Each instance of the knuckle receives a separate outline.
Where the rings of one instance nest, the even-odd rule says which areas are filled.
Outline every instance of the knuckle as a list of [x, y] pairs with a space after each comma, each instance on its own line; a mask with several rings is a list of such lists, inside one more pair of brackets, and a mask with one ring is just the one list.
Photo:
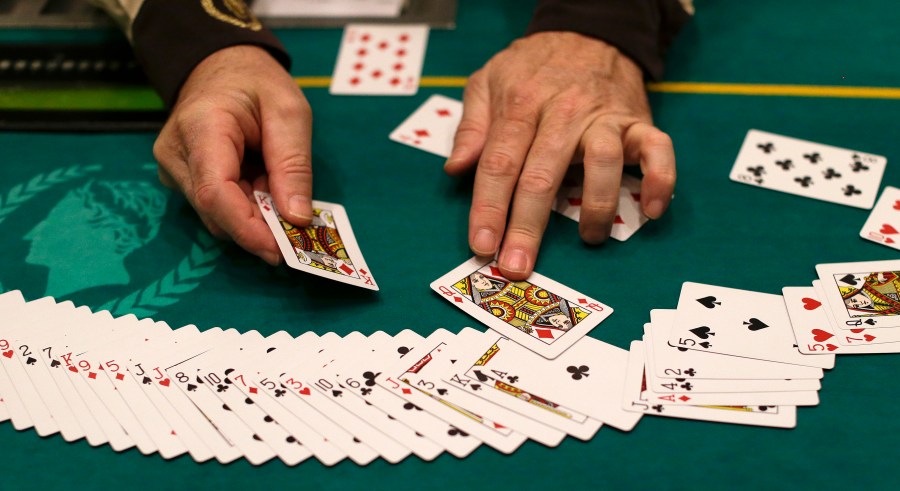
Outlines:
[[205, 183], [197, 186], [193, 191], [193, 203], [198, 212], [204, 214], [215, 209], [216, 201], [218, 197], [218, 189], [216, 185], [212, 183]]
[[501, 203], [492, 201], [482, 200], [473, 200], [471, 208], [471, 215], [473, 218], [477, 217], [488, 222], [499, 220], [503, 221], [508, 210]]
[[598, 138], [592, 140], [585, 145], [585, 158], [586, 162], [607, 166], [608, 165], [618, 165], [623, 159], [623, 153], [620, 141], [604, 138]]
[[506, 234], [508, 243], [512, 244], [513, 243], [527, 245], [539, 244], [541, 240], [543, 230], [538, 224], [511, 224], [510, 225]]
[[601, 199], [586, 201], [582, 203], [582, 217], [593, 218], [596, 220], [603, 222], [607, 221], [613, 217], [616, 213], [618, 208], [618, 199], [601, 198]]
[[522, 191], [528, 194], [542, 196], [546, 196], [554, 194], [556, 190], [556, 180], [550, 171], [542, 168], [536, 169], [527, 169], [520, 175], [518, 188]]
[[567, 122], [577, 119], [584, 109], [584, 100], [576, 95], [572, 94], [559, 96], [554, 103], [552, 109], [552, 113], [555, 119], [558, 119]]
[[512, 156], [505, 152], [495, 150], [481, 159], [479, 163], [479, 169], [483, 174], [492, 179], [503, 178], [509, 178], [514, 177], [518, 170], [518, 165], [512, 157]]
[[671, 137], [666, 133], [658, 129], [651, 132], [645, 137], [644, 145], [650, 148], [661, 148], [665, 149], [674, 147]]

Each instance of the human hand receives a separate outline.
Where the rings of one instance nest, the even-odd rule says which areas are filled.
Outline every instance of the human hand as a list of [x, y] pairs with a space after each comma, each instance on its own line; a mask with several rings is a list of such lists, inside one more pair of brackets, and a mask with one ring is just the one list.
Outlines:
[[459, 175], [477, 164], [469, 223], [468, 238], [471, 249], [479, 256], [492, 256], [500, 250], [498, 261], [502, 274], [513, 280], [525, 279], [532, 272], [554, 199], [569, 165], [583, 160], [585, 173], [579, 232], [585, 242], [595, 244], [607, 240], [616, 213], [623, 163], [639, 164], [644, 175], [641, 193], [642, 212], [652, 220], [662, 215], [670, 202], [676, 178], [674, 151], [670, 137], [653, 126], [640, 68], [615, 48], [602, 41], [569, 32], [543, 32], [517, 40], [472, 75], [465, 90], [463, 114], [445, 170], [449, 175]]
[[[217, 51], [202, 61], [191, 73], [181, 89], [176, 103], [154, 146], [160, 180], [166, 186], [180, 190], [198, 213], [202, 221], [214, 236], [231, 240], [274, 266], [282, 260], [279, 249], [255, 202], [253, 190], [270, 190], [277, 208], [287, 220], [299, 227], [308, 226], [312, 218], [311, 110], [300, 89], [282, 66], [263, 49], [255, 46], [234, 46]], [[254, 179], [244, 160], [248, 150], [260, 151], [266, 170]]]

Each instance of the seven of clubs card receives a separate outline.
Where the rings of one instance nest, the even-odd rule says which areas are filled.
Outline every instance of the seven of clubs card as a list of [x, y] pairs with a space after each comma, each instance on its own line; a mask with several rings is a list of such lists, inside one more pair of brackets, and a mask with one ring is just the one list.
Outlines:
[[379, 290], [357, 244], [344, 208], [337, 204], [318, 201], [312, 201], [314, 218], [310, 226], [303, 229], [297, 228], [282, 218], [275, 208], [271, 195], [255, 190], [255, 197], [262, 213], [273, 234], [286, 262], [290, 267], [326, 278], [372, 290]]
[[456, 306], [506, 337], [547, 358], [555, 358], [581, 338], [612, 313], [612, 308], [541, 275], [535, 272], [525, 281], [512, 281], [505, 278], [494, 261], [482, 258], [474, 257], [432, 283], [430, 287]]
[[801, 140], [756, 130], [749, 130], [730, 175], [731, 180], [778, 191], [865, 209], [871, 208], [875, 200], [886, 164], [884, 157]]
[[401, 25], [403, 26], [350, 24], [345, 28], [329, 92], [334, 95], [414, 95], [418, 89], [429, 29], [426, 25]]

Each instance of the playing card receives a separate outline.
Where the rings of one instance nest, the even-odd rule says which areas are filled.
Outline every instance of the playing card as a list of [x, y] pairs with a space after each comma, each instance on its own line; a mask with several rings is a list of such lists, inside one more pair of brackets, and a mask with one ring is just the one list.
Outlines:
[[749, 130], [730, 175], [731, 180], [751, 185], [797, 195], [865, 209], [872, 208], [887, 161], [884, 157], [792, 138], [756, 130]]
[[753, 379], [767, 379], [771, 380], [788, 379], [811, 379], [818, 380], [823, 377], [823, 368], [802, 366], [693, 350], [673, 346], [667, 342], [674, 322], [676, 310], [654, 309], [651, 313], [651, 323], [646, 331], [653, 340], [653, 353], [656, 377], [664, 379], [725, 379], [730, 380]]
[[860, 231], [860, 237], [896, 249], [900, 249], [900, 189], [888, 185], [883, 191], [874, 208]]
[[[327, 391], [326, 395], [352, 413], [363, 419], [383, 433], [407, 448], [424, 461], [434, 460], [444, 449], [400, 420], [369, 402], [367, 396], [372, 391], [365, 384], [370, 383], [375, 386], [374, 375], [357, 379], [342, 369], [335, 358], [320, 369], [313, 371], [313, 377], [319, 378], [319, 382], [328, 381], [334, 388]], [[353, 358], [363, 358], [374, 351], [375, 347], [389, 340], [390, 336], [381, 331], [368, 336], [366, 346], [351, 354]], [[344, 353], [336, 349], [333, 355], [343, 357]]]
[[[367, 445], [388, 462], [397, 463], [409, 456], [411, 450], [384, 433], [364, 419], [350, 411], [334, 400], [343, 397], [343, 392], [336, 383], [317, 376], [317, 368], [329, 362], [333, 357], [330, 351], [336, 348], [338, 344], [325, 342], [318, 351], [298, 358], [293, 365], [285, 369], [279, 380], [281, 384], [285, 385], [293, 396], [299, 397], [325, 415]], [[356, 332], [340, 340], [340, 349], [352, 353], [364, 347], [366, 337]]]
[[443, 349], [444, 341], [451, 338], [453, 334], [443, 329], [437, 329], [419, 345], [411, 358], [403, 357], [375, 379], [378, 384], [412, 404], [450, 423], [453, 427], [450, 431], [449, 435], [466, 437], [470, 434], [499, 451], [505, 453], [511, 453], [526, 440], [525, 436], [469, 410], [445, 401], [441, 396], [441, 389], [449, 390], [434, 382], [441, 382], [439, 377], [431, 377], [424, 381], [418, 373], [427, 369], [437, 350]]
[[371, 351], [351, 359], [343, 358], [343, 363], [340, 369], [345, 386], [358, 384], [357, 393], [384, 412], [401, 421], [447, 450], [451, 454], [459, 458], [467, 456], [480, 445], [481, 441], [471, 436], [463, 436], [455, 427], [426, 411], [396, 395], [376, 383], [375, 378], [405, 356], [409, 356], [424, 339], [414, 331], [404, 330], [396, 335], [372, 347]]
[[301, 380], [288, 379], [286, 384], [280, 382], [281, 374], [285, 374], [285, 368], [293, 363], [297, 358], [310, 356], [324, 346], [340, 338], [332, 332], [319, 337], [306, 333], [287, 346], [265, 359], [265, 364], [259, 367], [255, 383], [288, 412], [296, 416], [335, 446], [354, 462], [360, 465], [366, 465], [378, 457], [378, 453], [365, 443], [319, 410], [311, 402], [322, 395], [318, 391], [314, 391]]
[[293, 337], [282, 331], [265, 338], [255, 330], [241, 334], [239, 339], [226, 345], [221, 345], [184, 364], [182, 368], [187, 371], [196, 368], [201, 379], [208, 384], [213, 394], [226, 406], [249, 428], [253, 431], [254, 438], [263, 442], [270, 447], [286, 465], [296, 465], [310, 457], [312, 453], [300, 444], [270, 415], [266, 413], [256, 403], [256, 394], [252, 393], [246, 395], [234, 386], [239, 385], [246, 385], [243, 374], [236, 372], [234, 367], [241, 358], [276, 349], [276, 345], [292, 341]]
[[863, 328], [868, 329], [891, 327], [900, 327], [900, 260], [820, 264], [816, 268], [824, 293], [824, 297], [837, 327], [843, 330]]
[[[871, 353], [890, 352], [894, 349], [888, 345], [900, 342], [900, 329], [889, 329], [867, 328], [839, 329], [827, 306], [827, 302], [822, 302], [822, 308], [825, 320], [830, 328], [830, 332], [835, 335], [835, 340], [844, 347], [855, 347], [855, 351]], [[812, 284], [815, 291], [815, 299], [821, 299], [826, 298], [825, 290], [821, 280], [814, 280]], [[873, 345], [885, 344], [882, 350], [874, 349]], [[842, 349], [841, 354], [847, 351]]]
[[496, 388], [500, 382], [537, 399], [550, 401], [588, 415], [606, 424], [624, 431], [630, 431], [640, 419], [633, 413], [623, 411], [619, 403], [622, 399], [628, 352], [586, 336], [556, 359], [549, 360], [537, 355], [501, 336], [495, 334], [486, 336], [455, 353], [462, 361], [478, 360], [467, 370], [466, 375], [483, 383], [492, 383]]
[[546, 400], [520, 390], [508, 384], [489, 378], [485, 383], [476, 377], [468, 377], [467, 372], [474, 363], [457, 358], [456, 368], [445, 373], [443, 379], [449, 383], [493, 404], [498, 405], [549, 426], [581, 440], [590, 440], [603, 425], [600, 421], [551, 401]]
[[833, 368], [834, 357], [826, 355], [813, 357], [804, 355], [797, 350], [788, 314], [782, 296], [703, 284], [684, 282], [681, 292], [674, 323], [668, 340], [670, 345], [689, 349], [749, 358], [823, 368]]
[[[695, 393], [764, 392], [808, 391], [818, 391], [822, 387], [819, 379], [737, 379], [713, 379], [693, 378], [689, 380], [685, 377], [672, 379], [662, 378], [655, 375], [657, 370], [655, 366], [654, 353], [655, 348], [649, 324], [646, 324], [643, 338], [646, 360], [646, 367], [647, 387], [656, 392]], [[703, 356], [714, 356], [716, 354], [702, 353]], [[738, 357], [726, 357], [733, 359]], [[724, 355], [719, 355], [721, 359]]]
[[356, 241], [346, 213], [343, 207], [338, 204], [316, 201], [312, 202], [314, 217], [311, 225], [304, 229], [298, 229], [283, 219], [275, 208], [271, 195], [255, 190], [255, 196], [261, 211], [274, 236], [288, 266], [306, 272], [326, 278], [372, 290], [378, 290], [378, 286], [371, 275]]
[[393, 141], [414, 147], [443, 157], [448, 158], [452, 150], [455, 134], [462, 115], [462, 102], [440, 95], [435, 94], [430, 97], [392, 132], [389, 137]]
[[[234, 383], [230, 386], [248, 398], [253, 397], [254, 404], [259, 406], [267, 415], [290, 434], [285, 441], [292, 444], [297, 443], [308, 449], [324, 465], [331, 466], [346, 458], [347, 454], [296, 414], [289, 411], [276, 400], [265, 387], [255, 381], [262, 375], [264, 369], [271, 360], [277, 359], [286, 353], [290, 353], [291, 344], [298, 342], [282, 331], [278, 335], [284, 337], [287, 341], [278, 341], [276, 349], [267, 349], [263, 352], [257, 352], [254, 356], [229, 359], [232, 367], [228, 377]], [[298, 340], [302, 338], [302, 342], [318, 338], [313, 332], [305, 332]], [[279, 388], [274, 382], [267, 381], [272, 388]], [[281, 395], [286, 392], [281, 388]]]
[[685, 405], [681, 406], [663, 405], [650, 400], [651, 395], [647, 390], [644, 362], [645, 356], [642, 341], [632, 341], [630, 348], [629, 360], [626, 381], [625, 399], [623, 405], [625, 410], [640, 412], [649, 415], [717, 422], [787, 428], [796, 427], [796, 406], [701, 406]]
[[837, 330], [829, 323], [827, 308], [818, 300], [817, 287], [783, 287], [783, 294], [800, 351], [804, 353], [816, 355], [825, 353], [846, 354], [891, 353], [900, 352], [900, 343], [874, 343], [883, 333], [890, 334], [892, 330], [883, 329], [879, 330], [854, 329], [849, 331]]
[[612, 313], [612, 308], [543, 276], [535, 272], [525, 281], [512, 281], [504, 278], [495, 262], [484, 258], [474, 257], [430, 284], [431, 288], [456, 306], [497, 332], [546, 358], [554, 359], [571, 346]]
[[477, 414], [484, 415], [486, 419], [497, 422], [517, 432], [521, 433], [530, 439], [549, 447], [557, 447], [566, 436], [565, 432], [524, 416], [503, 406], [473, 395], [463, 386], [450, 380], [445, 375], [458, 360], [457, 352], [474, 343], [484, 336], [494, 336], [494, 331], [483, 332], [466, 326], [456, 336], [449, 340], [447, 348], [434, 356], [432, 362], [435, 366], [435, 370], [440, 369], [442, 381], [459, 390], [447, 390], [440, 396], [445, 400], [453, 404], [467, 408]]
[[[483, 426], [495, 431], [487, 433], [493, 436], [496, 432], [504, 437], [498, 441], [492, 438], [485, 439], [485, 443], [505, 453], [509, 453], [515, 450], [514, 444], [521, 444], [527, 438], [514, 430], [504, 421], [494, 419], [491, 414], [475, 412], [473, 408], [465, 404], [469, 400], [478, 398], [457, 393], [462, 391], [448, 384], [440, 378], [441, 374], [451, 366], [452, 362], [449, 356], [450, 352], [449, 345], [455, 338], [454, 334], [439, 328], [422, 343], [420, 354], [426, 354], [412, 369], [408, 369], [404, 376], [403, 380], [406, 384], [426, 392], [446, 403], [450, 403], [468, 414], [475, 416]], [[451, 403], [451, 397], [459, 402]]]
[[18, 431], [33, 427], [39, 435], [44, 436], [56, 433], [59, 429], [50, 412], [26, 373], [22, 363], [18, 359], [23, 357], [36, 362], [37, 356], [32, 347], [20, 340], [19, 331], [29, 330], [40, 325], [40, 320], [54, 313], [60, 315], [61, 310], [70, 312], [75, 308], [71, 302], [56, 303], [52, 298], [46, 297], [41, 300], [24, 304], [4, 316], [3, 334], [0, 340], [0, 368], [0, 394], [4, 394], [7, 401], [13, 425]]
[[[749, 392], [733, 389], [717, 392], [699, 392], [693, 390], [694, 381], [689, 381], [680, 382], [676, 379], [664, 384], [653, 383], [647, 374], [651, 371], [652, 367], [646, 364], [651, 362], [650, 358], [651, 354], [647, 353], [646, 338], [642, 350], [645, 356], [645, 371], [644, 388], [647, 399], [657, 404], [668, 405], [704, 405], [731, 406], [735, 405], [748, 406], [775, 406], [779, 405], [810, 406], [817, 405], [819, 401], [817, 389], [803, 390], [785, 390], [771, 391], [766, 389]], [[727, 384], [728, 380], [714, 380], [708, 382], [719, 385]], [[749, 383], [746, 379], [739, 383]], [[807, 383], [816, 381], [802, 381]]]
[[163, 324], [157, 324], [151, 319], [125, 319], [119, 318], [115, 332], [93, 339], [86, 350], [72, 356], [72, 361], [79, 369], [78, 373], [87, 385], [105, 406], [115, 420], [134, 442], [139, 451], [146, 455], [159, 451], [156, 444], [122, 398], [119, 392], [105, 372], [112, 372], [115, 378], [121, 380], [125, 378], [124, 368], [119, 357], [108, 353], [108, 347], [116, 344], [127, 346], [133, 337], [138, 336], [140, 340], [162, 335], [167, 336], [171, 334], [170, 328]]
[[151, 342], [133, 355], [133, 361], [129, 362], [127, 368], [132, 377], [139, 378], [145, 393], [179, 437], [188, 447], [192, 457], [202, 461], [212, 456], [221, 463], [227, 463], [242, 457], [241, 453], [211, 422], [206, 416], [177, 386], [166, 372], [165, 368], [204, 351], [204, 347], [214, 345], [220, 337], [232, 339], [239, 334], [234, 330], [224, 331], [219, 328], [213, 328], [200, 333], [199, 337], [183, 341], [175, 340], [169, 345]]
[[[641, 179], [623, 173], [619, 193], [619, 198], [617, 211], [610, 233], [611, 238], [621, 241], [626, 241], [649, 220], [642, 212], [640, 203]], [[577, 222], [581, 221], [580, 216], [583, 192], [583, 168], [579, 166], [571, 166], [553, 204], [553, 210]]]
[[396, 25], [376, 24], [348, 24], [344, 31], [329, 91], [331, 95], [414, 95], [418, 89], [428, 36], [428, 26], [412, 24]]

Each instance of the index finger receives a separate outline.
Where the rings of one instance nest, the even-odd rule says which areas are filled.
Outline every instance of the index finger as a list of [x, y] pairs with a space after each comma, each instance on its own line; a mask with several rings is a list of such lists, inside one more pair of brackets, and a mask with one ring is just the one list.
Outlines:
[[312, 174], [311, 151], [312, 116], [309, 106], [298, 88], [296, 94], [284, 100], [268, 101], [261, 101], [260, 117], [261, 121], [262, 153], [269, 176], [269, 185], [277, 208], [283, 212], [283, 216], [294, 225], [301, 227], [308, 226], [313, 216], [311, 203], [312, 195]]

